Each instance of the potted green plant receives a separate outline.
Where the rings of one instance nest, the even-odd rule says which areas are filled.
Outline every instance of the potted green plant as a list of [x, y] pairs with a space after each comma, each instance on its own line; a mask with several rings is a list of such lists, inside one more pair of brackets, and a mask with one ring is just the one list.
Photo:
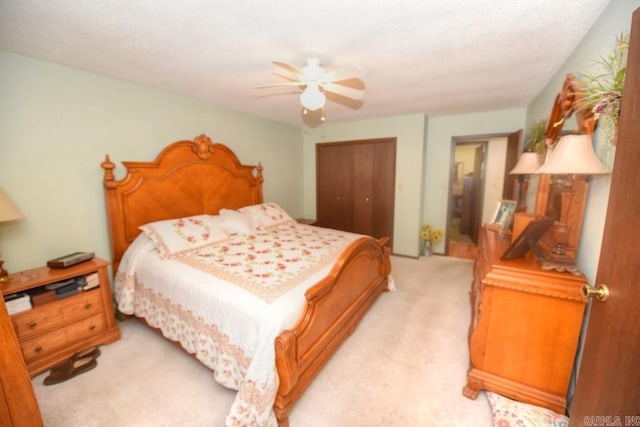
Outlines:
[[615, 47], [606, 57], [602, 57], [594, 63], [591, 72], [579, 75], [579, 81], [583, 87], [582, 98], [579, 105], [575, 106], [579, 109], [590, 109], [594, 114], [595, 120], [605, 119], [610, 141], [615, 144], [615, 138], [619, 116], [626, 72], [626, 61], [629, 44], [629, 36], [622, 34], [616, 38]]
[[541, 120], [532, 125], [529, 136], [526, 146], [525, 151], [531, 152], [535, 152], [539, 155], [544, 154], [545, 150], [545, 134], [547, 126], [547, 120]]

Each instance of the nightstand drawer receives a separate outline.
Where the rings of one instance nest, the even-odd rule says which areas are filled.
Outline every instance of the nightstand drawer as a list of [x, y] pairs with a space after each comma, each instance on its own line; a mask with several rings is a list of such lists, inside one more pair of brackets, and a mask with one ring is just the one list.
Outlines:
[[105, 322], [104, 315], [101, 313], [81, 321], [29, 340], [25, 340], [21, 344], [22, 351], [26, 362], [28, 363], [33, 360], [47, 355], [60, 349], [87, 338], [105, 330]]
[[105, 317], [103, 312], [81, 321], [76, 322], [65, 328], [67, 341], [71, 343], [89, 338], [105, 330], [106, 326]]
[[41, 331], [55, 327], [62, 322], [62, 308], [64, 307], [57, 302], [52, 303], [41, 306], [12, 316], [12, 321], [18, 337], [20, 339], [26, 336], [37, 334]]
[[91, 315], [101, 310], [100, 297], [100, 293], [96, 290], [84, 292], [77, 295], [57, 301], [34, 307], [30, 310], [11, 316], [19, 339], [24, 339], [48, 329], [54, 329], [65, 322]]
[[82, 292], [77, 295], [68, 298], [64, 305], [62, 310], [63, 320], [67, 321], [88, 316], [101, 310], [102, 308], [100, 297], [101, 297], [100, 293], [97, 289], [85, 292]]

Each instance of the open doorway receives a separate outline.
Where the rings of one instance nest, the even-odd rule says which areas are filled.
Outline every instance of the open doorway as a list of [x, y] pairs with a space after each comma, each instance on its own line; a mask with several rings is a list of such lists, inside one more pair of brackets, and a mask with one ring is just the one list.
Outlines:
[[478, 230], [482, 222], [484, 188], [486, 164], [486, 155], [488, 148], [488, 141], [468, 140], [470, 141], [452, 141], [451, 170], [449, 185], [449, 196], [446, 241], [447, 255], [464, 258], [474, 258], [477, 242]]
[[445, 250], [447, 255], [462, 258], [475, 259], [476, 255], [478, 231], [483, 224], [489, 221], [497, 204], [500, 199], [513, 199], [517, 189], [514, 185], [516, 178], [507, 174], [515, 165], [522, 146], [522, 130], [512, 133], [453, 137], [451, 143], [447, 222], [445, 237]]

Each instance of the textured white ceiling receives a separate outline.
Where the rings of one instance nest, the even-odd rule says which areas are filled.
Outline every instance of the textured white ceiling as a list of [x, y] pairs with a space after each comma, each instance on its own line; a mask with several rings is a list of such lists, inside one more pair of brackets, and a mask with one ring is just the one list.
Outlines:
[[355, 64], [366, 68], [365, 93], [361, 103], [331, 97], [326, 106], [327, 121], [334, 122], [417, 113], [435, 115], [527, 107], [576, 46], [611, 0], [184, 0], [0, 0], [0, 49], [29, 56], [205, 100], [215, 106], [221, 106], [296, 125], [317, 125], [318, 115], [303, 117], [298, 98], [291, 89], [254, 89], [261, 84], [283, 81], [272, 74], [278, 70], [270, 61], [288, 62], [302, 68], [308, 56], [316, 56], [328, 71]]

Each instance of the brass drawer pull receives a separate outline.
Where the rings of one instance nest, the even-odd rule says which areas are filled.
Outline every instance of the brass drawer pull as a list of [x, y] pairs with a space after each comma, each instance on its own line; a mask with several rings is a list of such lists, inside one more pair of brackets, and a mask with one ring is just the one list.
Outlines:
[[86, 308], [88, 310], [92, 308], [92, 304], [90, 303], [88, 303], [85, 305], [85, 310]]
[[36, 354], [37, 353], [39, 353], [43, 350], [41, 346], [37, 346], [35, 349]]
[[37, 326], [37, 322], [33, 322], [29, 323], [28, 327], [30, 328], [28, 329], [34, 330]]

